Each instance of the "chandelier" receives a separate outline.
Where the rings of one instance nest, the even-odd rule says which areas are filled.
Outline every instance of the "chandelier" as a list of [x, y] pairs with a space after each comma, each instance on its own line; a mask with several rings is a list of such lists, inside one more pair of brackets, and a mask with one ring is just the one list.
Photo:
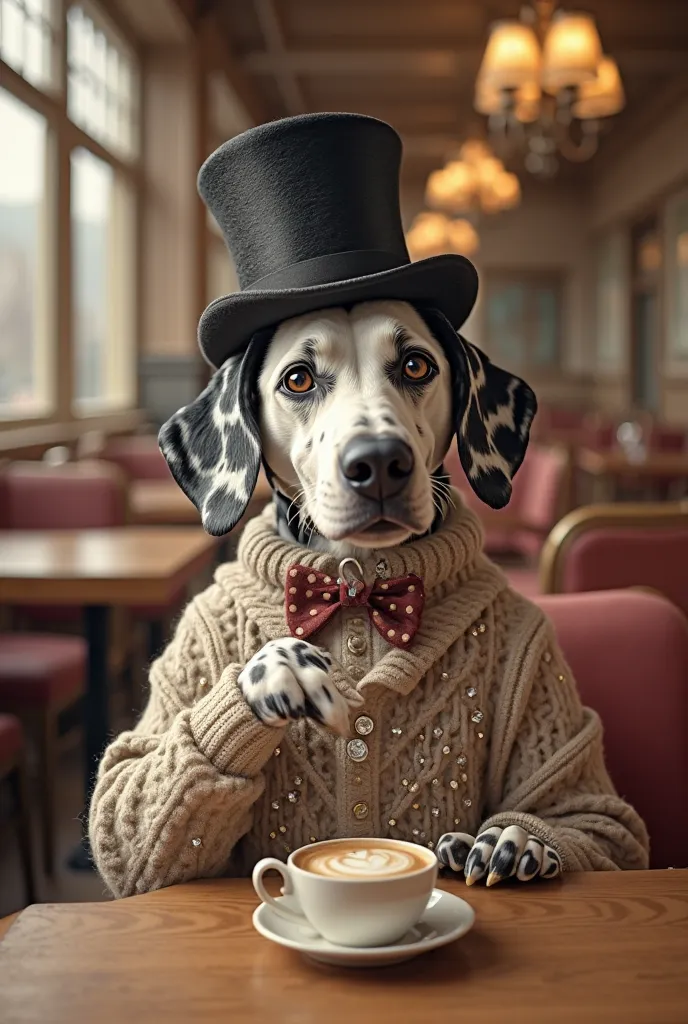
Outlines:
[[555, 10], [553, 0], [535, 0], [534, 7], [522, 7], [520, 19], [499, 21], [493, 25], [476, 82], [474, 104], [477, 111], [489, 118], [490, 135], [498, 151], [506, 153], [516, 149], [525, 150], [525, 166], [529, 172], [546, 178], [558, 170], [557, 152], [568, 160], [580, 162], [589, 159], [597, 151], [602, 121], [620, 111], [625, 103], [624, 91], [617, 64], [611, 57], [604, 55], [594, 19], [588, 14]]
[[477, 232], [471, 223], [465, 219], [454, 219], [441, 212], [426, 211], [417, 215], [406, 236], [406, 240], [410, 256], [414, 261], [446, 253], [453, 253], [469, 256], [477, 251], [479, 243]]
[[431, 173], [426, 184], [426, 202], [429, 207], [453, 214], [475, 212], [496, 213], [517, 205], [520, 200], [520, 184], [516, 175], [507, 171], [501, 160], [495, 157], [487, 144], [480, 140], [469, 140], [462, 145], [457, 158], [451, 160], [442, 168]]

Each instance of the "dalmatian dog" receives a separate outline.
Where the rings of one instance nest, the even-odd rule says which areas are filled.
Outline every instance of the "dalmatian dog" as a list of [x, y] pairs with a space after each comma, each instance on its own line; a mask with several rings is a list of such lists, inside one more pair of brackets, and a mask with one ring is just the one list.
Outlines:
[[[509, 502], [512, 479], [524, 456], [536, 404], [532, 391], [523, 381], [491, 363], [485, 355], [456, 333], [440, 312], [398, 301], [375, 301], [303, 315], [255, 335], [244, 353], [228, 358], [198, 399], [171, 418], [160, 431], [160, 447], [178, 484], [200, 510], [205, 530], [216, 537], [228, 533], [241, 518], [255, 486], [262, 461], [273, 488], [280, 534], [314, 549], [353, 558], [427, 534], [439, 525], [450, 507], [451, 494], [442, 463], [454, 435], [468, 482], [484, 502], [497, 509]], [[344, 735], [348, 732], [349, 708], [338, 690], [328, 681], [331, 662], [328, 652], [303, 640], [288, 638], [267, 643], [244, 667], [238, 682], [247, 702], [264, 725], [278, 727], [304, 715]], [[459, 833], [445, 835], [437, 850], [445, 867], [464, 872], [469, 885], [486, 876], [488, 884], [515, 875], [522, 880], [552, 876], [560, 870], [557, 855], [520, 829], [491, 829], [476, 838]]]

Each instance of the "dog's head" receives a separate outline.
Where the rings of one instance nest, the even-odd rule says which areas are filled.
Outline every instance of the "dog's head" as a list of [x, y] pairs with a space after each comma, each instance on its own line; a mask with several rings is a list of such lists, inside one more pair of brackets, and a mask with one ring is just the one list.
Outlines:
[[417, 310], [402, 302], [368, 302], [349, 309], [331, 309], [285, 321], [275, 330], [255, 336], [244, 355], [229, 358], [198, 399], [170, 419], [160, 432], [160, 446], [179, 485], [200, 510], [206, 531], [216, 536], [228, 532], [242, 516], [254, 488], [262, 456], [277, 489], [292, 501], [292, 514], [328, 541], [373, 548], [396, 545], [429, 529], [444, 497], [437, 472], [455, 433], [467, 480], [482, 500], [496, 509], [509, 502], [512, 478], [523, 458], [536, 405], [533, 393], [524, 382], [496, 366], [454, 331], [444, 317], [433, 310]]

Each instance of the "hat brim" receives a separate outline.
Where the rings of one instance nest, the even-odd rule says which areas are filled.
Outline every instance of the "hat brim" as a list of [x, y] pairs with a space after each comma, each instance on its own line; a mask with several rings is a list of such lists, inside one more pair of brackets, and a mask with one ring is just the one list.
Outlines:
[[198, 334], [201, 351], [211, 366], [218, 367], [230, 356], [240, 351], [257, 331], [276, 325], [285, 320], [324, 308], [372, 300], [398, 300], [431, 305], [441, 311], [457, 331], [462, 326], [474, 306], [478, 289], [477, 271], [469, 260], [460, 255], [446, 254], [407, 264], [379, 273], [310, 287], [273, 291], [247, 290], [220, 297], [209, 305], [200, 318]]

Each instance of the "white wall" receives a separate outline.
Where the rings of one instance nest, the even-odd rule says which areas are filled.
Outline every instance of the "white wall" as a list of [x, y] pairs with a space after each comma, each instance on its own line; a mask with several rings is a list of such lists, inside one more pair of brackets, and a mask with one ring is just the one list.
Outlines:
[[656, 198], [678, 186], [688, 178], [688, 97], [687, 96], [629, 149], [622, 152], [611, 162], [603, 165], [592, 183], [588, 215], [590, 230], [597, 230], [609, 224], [637, 216]]
[[[490, 269], [524, 268], [561, 270], [565, 278], [563, 321], [564, 332], [562, 369], [572, 374], [589, 372], [592, 349], [592, 291], [593, 285], [586, 219], [586, 198], [584, 192], [553, 183], [526, 182], [524, 198], [516, 209], [495, 216], [484, 216], [478, 225], [480, 250], [472, 259], [480, 274]], [[465, 328], [465, 335], [477, 344], [481, 344], [481, 313], [479, 296], [478, 303]], [[422, 195], [408, 193], [403, 199], [405, 225], [409, 225], [415, 212], [422, 207]]]

